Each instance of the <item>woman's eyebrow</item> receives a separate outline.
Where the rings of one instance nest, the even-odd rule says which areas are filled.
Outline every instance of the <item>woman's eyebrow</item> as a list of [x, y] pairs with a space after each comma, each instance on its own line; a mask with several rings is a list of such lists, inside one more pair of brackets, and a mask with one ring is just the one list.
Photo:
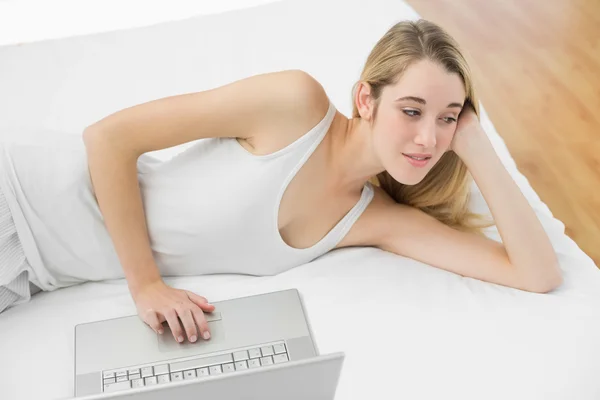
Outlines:
[[406, 96], [404, 97], [398, 98], [394, 101], [399, 101], [408, 100], [416, 102], [422, 104], [426, 104], [426, 100], [425, 99], [413, 96]]
[[[394, 101], [399, 101], [408, 100], [416, 102], [422, 104], [426, 105], [426, 100], [422, 98], [413, 96], [405, 96], [403, 97], [398, 98]], [[447, 107], [448, 108], [461, 108], [462, 110], [463, 104], [455, 102], [454, 103], [450, 103]]]

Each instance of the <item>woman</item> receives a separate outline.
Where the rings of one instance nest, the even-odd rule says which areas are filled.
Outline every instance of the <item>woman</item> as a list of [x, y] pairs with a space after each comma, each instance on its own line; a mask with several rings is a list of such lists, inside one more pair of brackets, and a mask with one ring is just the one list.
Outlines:
[[[399, 22], [376, 43], [353, 90], [353, 115], [349, 119], [336, 110], [322, 87], [309, 73], [293, 70], [256, 75], [211, 90], [160, 99], [121, 110], [91, 125], [72, 147], [49, 151], [47, 147], [6, 147], [2, 164], [7, 172], [0, 182], [6, 198], [1, 203], [3, 235], [1, 254], [5, 261], [0, 275], [4, 308], [29, 300], [27, 280], [46, 291], [81, 282], [125, 277], [140, 317], [160, 335], [165, 321], [176, 339], [193, 341], [210, 333], [203, 313], [215, 310], [202, 295], [166, 286], [162, 276], [220, 273], [275, 274], [310, 261], [334, 249], [352, 246], [373, 246], [462, 275], [542, 294], [560, 286], [562, 278], [555, 253], [537, 217], [499, 160], [478, 121], [476, 100], [470, 72], [456, 42], [435, 24], [422, 20]], [[469, 180], [472, 176], [482, 191], [503, 239], [503, 244], [486, 238], [480, 230], [489, 225], [468, 211]], [[203, 139], [169, 161], [157, 163], [145, 153], [198, 140]], [[27, 157], [43, 165], [32, 180]]]

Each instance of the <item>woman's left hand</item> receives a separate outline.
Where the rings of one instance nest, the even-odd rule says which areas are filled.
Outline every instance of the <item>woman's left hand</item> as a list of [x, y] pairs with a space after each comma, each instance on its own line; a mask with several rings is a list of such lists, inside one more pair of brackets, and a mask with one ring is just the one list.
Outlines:
[[469, 152], [476, 151], [482, 145], [491, 145], [482, 127], [476, 114], [471, 105], [465, 103], [465, 109], [463, 109], [459, 116], [455, 133], [449, 149], [452, 150], [461, 158], [468, 157]]

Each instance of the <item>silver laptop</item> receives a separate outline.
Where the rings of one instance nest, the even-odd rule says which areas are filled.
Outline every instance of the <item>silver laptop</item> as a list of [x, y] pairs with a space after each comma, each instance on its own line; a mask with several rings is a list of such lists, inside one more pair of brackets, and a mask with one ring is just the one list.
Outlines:
[[198, 339], [197, 343], [177, 343], [165, 322], [165, 332], [159, 336], [136, 315], [127, 317], [77, 325], [75, 329], [75, 396], [84, 399], [136, 399], [143, 400], [175, 398], [179, 400], [196, 399], [259, 399], [263, 400], [296, 399], [334, 399], [345, 355], [341, 352], [319, 356], [297, 289], [289, 289], [269, 293], [214, 302], [215, 310], [211, 313], [205, 313], [211, 334], [210, 340]]

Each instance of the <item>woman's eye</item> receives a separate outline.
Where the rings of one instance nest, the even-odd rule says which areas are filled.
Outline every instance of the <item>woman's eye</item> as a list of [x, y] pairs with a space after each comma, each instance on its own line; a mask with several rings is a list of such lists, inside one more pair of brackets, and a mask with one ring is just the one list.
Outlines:
[[453, 117], [446, 117], [442, 118], [443, 121], [449, 124], [450, 124], [457, 121], [457, 119]]
[[408, 110], [403, 110], [403, 111], [406, 115], [411, 116], [411, 117], [420, 115], [420, 112], [416, 110], [412, 110], [406, 109]]

